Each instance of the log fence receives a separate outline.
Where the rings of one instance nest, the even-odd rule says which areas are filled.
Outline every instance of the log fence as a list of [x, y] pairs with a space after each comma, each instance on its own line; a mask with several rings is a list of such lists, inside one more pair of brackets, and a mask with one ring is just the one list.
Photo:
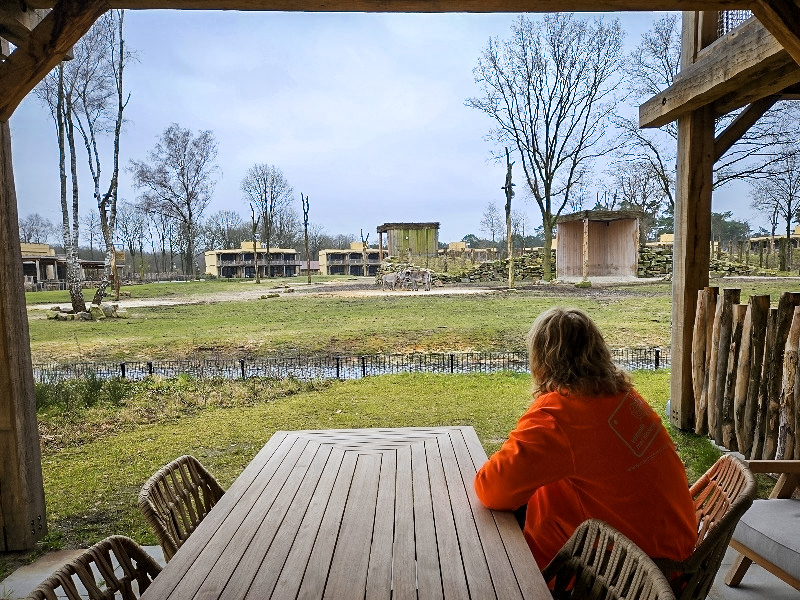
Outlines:
[[800, 411], [796, 409], [800, 402], [800, 370], [798, 366], [800, 354], [800, 292], [783, 292], [776, 307], [770, 307], [769, 295], [752, 295], [746, 304], [740, 304], [740, 290], [731, 287], [721, 291], [715, 287], [707, 287], [698, 292], [692, 348], [692, 386], [695, 402], [695, 433], [708, 435], [717, 445], [740, 453], [749, 459], [800, 459]]

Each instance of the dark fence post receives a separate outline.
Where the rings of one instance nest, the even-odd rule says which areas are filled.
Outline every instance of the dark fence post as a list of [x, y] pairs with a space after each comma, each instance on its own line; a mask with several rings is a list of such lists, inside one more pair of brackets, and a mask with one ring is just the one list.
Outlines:
[[659, 348], [655, 348], [654, 355], [654, 368], [655, 370], [659, 369], [660, 357], [660, 350]]
[[123, 362], [121, 363], [120, 364], [121, 378], [124, 379], [126, 378], [126, 364], [127, 363]]
[[340, 356], [337, 355], [335, 358], [336, 380], [340, 379]]
[[245, 363], [244, 359], [239, 359], [240, 370], [241, 372], [241, 377], [242, 379], [246, 379], [245, 367]]
[[362, 378], [366, 377], [366, 356], [362, 355], [361, 360], [362, 374]]
[[455, 358], [454, 354], [451, 353], [449, 356], [450, 372], [451, 374], [454, 373], [454, 362]]

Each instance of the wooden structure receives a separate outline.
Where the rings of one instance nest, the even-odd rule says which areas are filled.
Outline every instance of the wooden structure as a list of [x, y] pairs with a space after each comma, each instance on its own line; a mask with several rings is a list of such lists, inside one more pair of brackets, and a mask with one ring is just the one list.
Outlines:
[[438, 234], [440, 223], [436, 222], [425, 222], [423, 223], [386, 223], [377, 227], [378, 239], [378, 246], [380, 254], [380, 261], [383, 261], [383, 234], [387, 234], [387, 251], [389, 256], [404, 258], [408, 254], [415, 256], [438, 256]]
[[477, 469], [487, 458], [472, 427], [377, 429], [277, 432], [241, 474], [141, 597], [145, 599], [218, 598], [392, 598], [529, 599], [551, 598], [538, 569], [532, 568], [530, 551], [512, 512], [493, 512], [480, 505], [472, 484]]
[[[108, 8], [216, 9], [326, 11], [468, 12], [625, 11], [684, 10], [682, 71], [670, 87], [640, 107], [640, 126], [655, 127], [678, 120], [678, 159], [673, 280], [671, 422], [684, 429], [694, 425], [694, 403], [691, 372], [691, 344], [697, 292], [708, 284], [712, 166], [779, 98], [800, 98], [800, 7], [795, 0], [131, 0], [0, 0], [0, 235], [0, 457], [0, 525], [3, 531], [2, 549], [30, 548], [46, 529], [34, 392], [17, 223], [17, 211], [8, 120], [20, 102]], [[751, 9], [756, 17], [729, 32], [719, 30], [720, 10]], [[745, 109], [727, 129], [715, 136], [714, 124], [717, 116], [741, 108]]]
[[591, 210], [561, 216], [557, 219], [556, 246], [558, 250], [556, 256], [556, 277], [581, 277], [585, 280], [593, 276], [620, 276], [636, 278], [638, 269], [639, 239], [639, 220], [642, 214], [637, 211], [619, 211]]

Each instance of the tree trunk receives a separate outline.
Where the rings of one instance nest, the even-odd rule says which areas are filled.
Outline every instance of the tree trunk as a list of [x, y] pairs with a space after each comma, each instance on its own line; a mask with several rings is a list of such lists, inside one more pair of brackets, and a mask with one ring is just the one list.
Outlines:
[[714, 413], [714, 427], [709, 426], [709, 433], [713, 433], [713, 437], [716, 444], [721, 446], [723, 442], [722, 428], [723, 428], [725, 394], [727, 389], [726, 382], [733, 330], [733, 315], [734, 305], [739, 303], [740, 289], [726, 288], [723, 293], [720, 316], [718, 336], [714, 342], [717, 348], [716, 356], [717, 366], [715, 373], [716, 378], [710, 382], [714, 387], [714, 403], [709, 402], [709, 414]]
[[779, 301], [774, 352], [770, 366], [770, 378], [768, 384], [768, 398], [765, 428], [764, 445], [762, 459], [774, 459], [777, 451], [777, 441], [780, 412], [780, 398], [785, 348], [794, 314], [794, 308], [800, 305], [800, 292], [783, 292]]
[[739, 452], [748, 458], [752, 449], [758, 393], [764, 354], [764, 345], [770, 301], [769, 294], [749, 297], [747, 313], [743, 327], [741, 348], [739, 358], [739, 366], [734, 403], [734, 418]]
[[748, 309], [747, 305], [735, 305], [733, 313], [731, 344], [726, 379], [725, 393], [723, 401], [721, 418], [722, 424], [722, 445], [729, 450], [738, 450], [734, 421], [734, 406], [735, 388], [737, 381], [738, 368], [742, 343], [743, 326]]
[[552, 217], [548, 215], [544, 220], [543, 226], [544, 241], [542, 259], [543, 279], [549, 282], [552, 278], [552, 258], [551, 254], [552, 246]]
[[795, 386], [798, 362], [798, 344], [800, 344], [800, 306], [795, 306], [793, 315], [784, 351], [784, 357], [782, 387], [780, 397], [779, 420], [775, 459], [780, 460], [785, 458], [791, 459], [794, 453], [795, 435]]

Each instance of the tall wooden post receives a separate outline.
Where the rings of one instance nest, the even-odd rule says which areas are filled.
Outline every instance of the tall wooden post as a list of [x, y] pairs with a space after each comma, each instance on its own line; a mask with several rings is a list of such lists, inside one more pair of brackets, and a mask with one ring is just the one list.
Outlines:
[[38, 433], [28, 325], [25, 301], [16, 198], [12, 164], [10, 129], [7, 120], [0, 123], [0, 247], [4, 248], [0, 255], [0, 536], [0, 550], [7, 551], [31, 549], [46, 532], [46, 520], [39, 439]]
[[[714, 146], [714, 115], [710, 107], [703, 107], [678, 118], [678, 149], [673, 266], [672, 341], [672, 371], [670, 395], [670, 422], [681, 429], [688, 429], [693, 426], [694, 410], [691, 357], [693, 324], [695, 318], [697, 291], [707, 286], [710, 260], [710, 225]], [[716, 39], [717, 11], [696, 12], [684, 10], [682, 38], [682, 66], [686, 67], [693, 63], [699, 51]]]

